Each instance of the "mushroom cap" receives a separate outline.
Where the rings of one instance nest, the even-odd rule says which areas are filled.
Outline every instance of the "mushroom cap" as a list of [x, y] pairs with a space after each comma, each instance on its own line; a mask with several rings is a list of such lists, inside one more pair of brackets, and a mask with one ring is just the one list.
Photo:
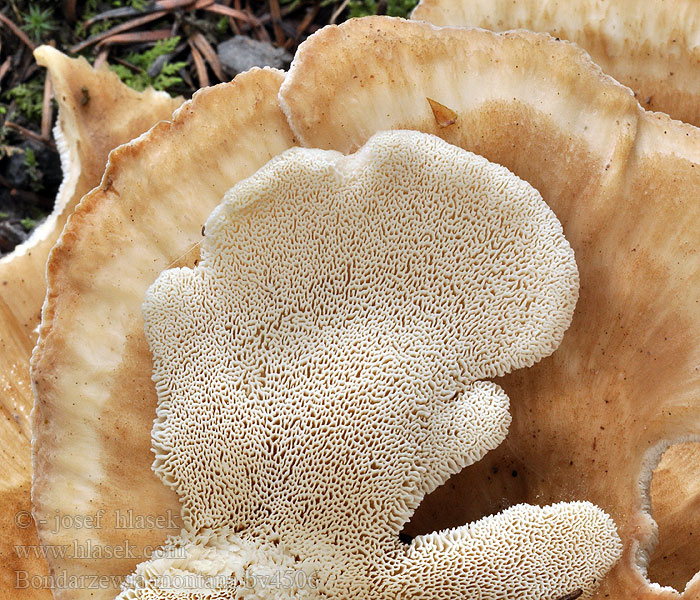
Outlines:
[[[649, 580], [656, 582], [672, 582], [673, 588], [682, 590], [687, 582], [694, 574], [693, 569], [699, 564], [688, 561], [688, 557], [697, 557], [697, 547], [698, 515], [700, 508], [700, 442], [687, 442], [672, 445], [664, 452], [651, 480], [646, 482], [649, 488], [650, 509], [659, 526], [659, 535], [658, 542], [651, 556], [648, 571]], [[665, 448], [665, 443], [659, 450]]]
[[22, 588], [20, 577], [47, 573], [45, 561], [29, 552], [27, 557], [19, 557], [15, 546], [35, 547], [38, 543], [34, 526], [29, 520], [30, 506], [31, 464], [30, 448], [31, 432], [30, 413], [33, 402], [29, 373], [29, 361], [37, 336], [42, 303], [46, 293], [45, 274], [46, 260], [66, 221], [83, 195], [98, 184], [111, 149], [139, 135], [160, 119], [167, 118], [182, 101], [152, 90], [138, 93], [124, 85], [115, 74], [107, 70], [95, 70], [83, 59], [71, 59], [51, 47], [41, 46], [34, 51], [37, 62], [48, 69], [58, 106], [58, 118], [54, 133], [61, 156], [63, 179], [52, 214], [35, 230], [30, 239], [0, 259], [0, 278], [1, 286], [0, 313], [3, 326], [0, 332], [0, 386], [3, 390], [1, 404], [7, 417], [0, 425], [0, 460], [4, 466], [0, 490], [0, 503], [3, 507], [2, 529], [5, 533], [0, 549], [5, 565], [0, 572], [0, 589], [15, 597], [49, 597], [49, 589]]
[[168, 541], [167, 550], [184, 549], [186, 557], [158, 558], [140, 565], [123, 598], [135, 598], [165, 582], [180, 572], [231, 579], [190, 597], [203, 597], [228, 590], [231, 598], [248, 593], [244, 572], [269, 567], [273, 556], [286, 555], [294, 560], [275, 559], [277, 568], [315, 572], [316, 589], [303, 586], [292, 597], [357, 598], [457, 598], [476, 591], [483, 600], [515, 596], [535, 600], [584, 588], [587, 598], [622, 551], [612, 520], [587, 502], [543, 508], [523, 505], [457, 530], [427, 535], [404, 547], [398, 535], [422, 497], [503, 441], [509, 420], [507, 397], [488, 378], [533, 364], [558, 346], [572, 316], [578, 289], [577, 264], [556, 218], [532, 187], [497, 165], [434, 137], [409, 130], [376, 134], [354, 155], [297, 148], [287, 151], [228, 192], [208, 220], [198, 266], [164, 271], [145, 295], [144, 314], [146, 336], [153, 354], [158, 407], [152, 434], [155, 473], [178, 494], [183, 507], [184, 533]]
[[411, 18], [442, 26], [467, 26], [502, 31], [521, 28], [541, 32], [574, 42], [587, 51], [603, 70], [634, 91], [636, 97], [645, 109], [662, 111], [677, 119], [700, 126], [700, 84], [697, 77], [700, 54], [697, 33], [700, 23], [700, 5], [693, 0], [675, 0], [671, 10], [664, 0], [611, 0], [604, 2], [596, 0], [463, 0], [421, 0]]
[[[36, 401], [33, 416], [33, 505], [42, 544], [116, 549], [113, 556], [81, 558], [50, 556], [50, 568], [69, 577], [110, 576], [99, 589], [57, 589], [55, 598], [112, 598], [118, 593], [120, 578], [131, 571], [150, 549], [180, 529], [178, 500], [151, 472], [150, 430], [155, 412], [155, 391], [150, 380], [151, 358], [143, 333], [141, 305], [145, 291], [163, 269], [175, 265], [191, 265], [198, 259], [203, 223], [224, 192], [295, 142], [275, 99], [283, 76], [280, 71], [255, 69], [228, 83], [201, 90], [172, 116], [172, 122], [161, 122], [137, 139], [113, 151], [99, 187], [84, 197], [52, 252], [47, 267], [48, 291], [38, 343], [32, 359], [32, 378]], [[56, 514], [94, 517], [104, 509], [100, 527], [80, 527], [76, 521], [56, 530], [53, 519]]]
[[[585, 498], [607, 511], [617, 523], [626, 550], [622, 560], [608, 576], [597, 595], [601, 598], [679, 598], [672, 589], [651, 585], [644, 576], [644, 554], [654, 543], [656, 532], [642, 487], [659, 457], [658, 444], [696, 436], [700, 430], [698, 323], [700, 319], [698, 292], [700, 257], [696, 251], [700, 220], [697, 192], [700, 187], [700, 131], [659, 114], [644, 113], [628, 90], [606, 76], [577, 47], [542, 34], [442, 28], [377, 17], [325, 28], [301, 46], [281, 91], [281, 103], [298, 138], [306, 145], [349, 152], [361, 146], [374, 132], [394, 128], [423, 130], [503, 165], [533, 185], [558, 216], [575, 251], [581, 277], [581, 293], [571, 329], [553, 357], [499, 381], [512, 400], [514, 418], [507, 444], [459, 475], [422, 505], [412, 522], [413, 533], [465, 522], [493, 510], [504, 496], [535, 504]], [[456, 121], [446, 128], [434, 114], [427, 97], [454, 111]], [[683, 598], [695, 598], [700, 592], [700, 575], [687, 585]], [[670, 491], [669, 500], [683, 506], [689, 500]], [[686, 519], [698, 519], [697, 512], [687, 512]]]

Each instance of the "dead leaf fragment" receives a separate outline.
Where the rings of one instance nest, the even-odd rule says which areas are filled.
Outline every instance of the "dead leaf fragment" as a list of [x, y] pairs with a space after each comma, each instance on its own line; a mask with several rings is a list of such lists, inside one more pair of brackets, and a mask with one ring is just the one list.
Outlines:
[[457, 119], [457, 113], [436, 101], [430, 98], [426, 98], [429, 103], [434, 116], [435, 120], [439, 127], [444, 128], [454, 124]]

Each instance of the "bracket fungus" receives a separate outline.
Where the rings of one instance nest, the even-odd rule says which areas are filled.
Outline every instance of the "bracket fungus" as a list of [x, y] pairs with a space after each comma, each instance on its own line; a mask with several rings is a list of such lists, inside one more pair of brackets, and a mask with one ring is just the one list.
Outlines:
[[[589, 503], [561, 504], [544, 508], [523, 505], [470, 525], [401, 543], [398, 534], [424, 496], [503, 441], [509, 421], [508, 399], [498, 386], [485, 380], [532, 364], [555, 350], [570, 322], [579, 288], [574, 256], [554, 215], [533, 188], [499, 166], [423, 133], [399, 131], [376, 134], [354, 155], [307, 149], [290, 149], [231, 190], [208, 219], [198, 267], [164, 271], [145, 296], [144, 325], [153, 354], [158, 406], [153, 433], [154, 471], [181, 499], [184, 528], [157, 557], [140, 565], [120, 598], [149, 598], [168, 590], [202, 598], [214, 595], [277, 597], [278, 587], [261, 580], [263, 572], [293, 574], [294, 586], [283, 594], [296, 598], [455, 598], [470, 594], [484, 599], [517, 596], [534, 600], [583, 588], [586, 598], [619, 557], [621, 546], [611, 519]], [[313, 574], [313, 583], [299, 580], [298, 573]]]
[[[229, 188], [295, 143], [347, 153], [357, 150], [378, 130], [410, 129], [431, 133], [504, 166], [535, 187], [556, 213], [576, 253], [581, 277], [581, 294], [572, 325], [557, 353], [532, 367], [498, 380], [512, 401], [511, 448], [497, 448], [426, 498], [409, 526], [416, 529], [470, 522], [470, 511], [488, 510], [497, 492], [486, 478], [505, 456], [517, 461], [520, 477], [497, 481], [506, 492], [517, 483], [523, 501], [538, 505], [587, 500], [612, 515], [623, 543], [623, 555], [593, 597], [694, 600], [700, 591], [700, 576], [690, 582], [683, 595], [648, 583], [641, 558], [654, 541], [654, 526], [645, 509], [639, 483], [649, 464], [647, 456], [661, 440], [697, 433], [699, 422], [696, 327], [700, 317], [695, 299], [700, 260], [694, 251], [700, 219], [695, 193], [700, 183], [700, 134], [696, 129], [641, 110], [629, 92], [597, 69], [582, 51], [544, 35], [441, 28], [389, 18], [369, 18], [324, 29], [310, 38], [300, 49], [280, 92], [283, 74], [263, 70], [241, 75], [231, 84], [202, 91], [168, 123], [115, 152], [100, 189], [85, 197], [48, 263], [49, 293], [32, 371], [37, 402], [34, 416], [35, 512], [38, 518], [131, 508], [137, 516], [179, 511], [178, 499], [150, 472], [150, 428], [157, 403], [139, 309], [146, 289], [166, 266], [195, 264], [203, 221]], [[118, 530], [109, 522], [100, 530], [39, 528], [43, 543], [90, 542], [97, 546], [161, 544], [172, 530]], [[126, 573], [139, 560], [52, 558], [52, 569], [72, 576]], [[110, 597], [110, 590], [56, 590], [57, 598]], [[437, 122], [427, 97], [450, 111], [455, 117]], [[444, 506], [434, 504], [438, 494], [447, 499]]]
[[[46, 573], [46, 567], [40, 555], [30, 552], [39, 543], [29, 516], [31, 472], [30, 444], [31, 436], [30, 412], [33, 404], [29, 372], [29, 364], [32, 348], [36, 341], [42, 303], [46, 294], [45, 270], [48, 254], [81, 197], [99, 183], [110, 150], [142, 133], [159, 120], [167, 118], [182, 101], [152, 90], [138, 93], [122, 84], [116, 75], [107, 70], [95, 70], [83, 59], [71, 59], [51, 47], [41, 46], [34, 52], [37, 62], [48, 69], [59, 110], [54, 134], [60, 151], [63, 179], [52, 213], [24, 244], [0, 259], [0, 313], [2, 324], [0, 331], [0, 385], [3, 391], [1, 401], [6, 417], [0, 425], [0, 460], [4, 466], [0, 487], [0, 503], [3, 507], [2, 530], [6, 533], [0, 545], [0, 554], [5, 565], [0, 572], [0, 592], [15, 597], [39, 597], [43, 591], [23, 586], [22, 577]], [[82, 102], [85, 90], [91, 94], [89, 103]], [[24, 555], [18, 554], [17, 548], [28, 548]]]
[[522, 29], [549, 33], [553, 36], [574, 42], [589, 53], [596, 64], [619, 81], [633, 90], [639, 102], [645, 109], [665, 112], [674, 118], [700, 126], [700, 84], [698, 80], [698, 64], [700, 56], [697, 40], [697, 31], [700, 24], [700, 5], [692, 0], [675, 1], [672, 6], [663, 0], [610, 0], [603, 2], [595, 0], [422, 0], [412, 14], [412, 18], [442, 26], [467, 26], [499, 31]]
[[[554, 357], [500, 381], [514, 404], [510, 441], [461, 474], [420, 508], [412, 523], [415, 533], [468, 520], [493, 510], [503, 496], [534, 503], [585, 497], [613, 515], [626, 549], [622, 560], [602, 584], [600, 598], [696, 598], [700, 592], [700, 573], [689, 581], [683, 594], [651, 583], [645, 576], [645, 562], [657, 536], [642, 489], [668, 440], [699, 439], [700, 417], [697, 334], [700, 312], [695, 291], [700, 280], [700, 260], [695, 250], [700, 218], [697, 191], [700, 187], [700, 133], [696, 128], [641, 109], [628, 90], [601, 72], [579, 48], [544, 35], [521, 31], [498, 34], [476, 29], [438, 28], [421, 23], [375, 18], [326, 29], [309, 39], [299, 50], [281, 92], [281, 102], [299, 139], [306, 145], [351, 152], [378, 130], [406, 128], [430, 132], [505, 166], [536, 187], [561, 220], [576, 254], [581, 276], [581, 295], [571, 330]], [[426, 101], [429, 96], [451, 109], [458, 116], [451, 127], [440, 127]], [[673, 498], [690, 520], [698, 517], [691, 506], [700, 493], [700, 479], [693, 480], [691, 494]]]

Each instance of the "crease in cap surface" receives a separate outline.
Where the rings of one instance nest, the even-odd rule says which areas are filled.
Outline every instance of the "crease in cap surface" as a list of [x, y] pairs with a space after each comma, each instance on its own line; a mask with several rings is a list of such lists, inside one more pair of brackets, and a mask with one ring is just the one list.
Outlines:
[[[377, 131], [396, 128], [423, 130], [503, 165], [534, 186], [558, 216], [575, 251], [581, 278], [580, 297], [571, 327], [556, 354], [531, 368], [508, 375], [498, 382], [511, 397], [513, 421], [506, 442], [425, 499], [406, 530], [413, 535], [462, 524], [522, 502], [541, 504], [586, 498], [613, 516], [624, 545], [624, 556], [603, 582], [595, 598], [693, 600], [700, 595], [695, 532], [700, 528], [700, 478], [666, 489], [666, 503], [676, 507], [671, 527], [688, 584], [682, 592], [649, 583], [641, 557], [656, 544], [656, 527], [641, 491], [648, 450], [665, 441], [693, 438], [700, 430], [700, 346], [698, 342], [700, 262], [696, 244], [700, 236], [700, 134], [696, 128], [641, 109], [630, 92], [601, 71], [580, 48], [547, 35], [518, 31], [499, 34], [477, 29], [446, 28], [376, 16], [323, 29], [301, 45], [281, 91], [281, 103], [295, 132], [306, 145], [351, 152]], [[455, 123], [441, 129], [425, 99], [430, 98], [455, 111]]]
[[178, 494], [183, 507], [184, 533], [169, 540], [164, 553], [177, 555], [140, 564], [121, 598], [151, 597], [182, 574], [222, 577], [230, 582], [179, 590], [194, 597], [278, 596], [255, 573], [272, 569], [314, 574], [314, 583], [285, 591], [292, 597], [363, 598], [459, 598], [476, 586], [481, 598], [558, 596], [581, 587], [588, 595], [621, 554], [613, 520], [588, 502], [544, 507], [522, 506], [472, 525], [400, 544], [398, 534], [425, 495], [500, 444], [510, 421], [507, 396], [489, 378], [531, 365], [555, 350], [569, 324], [577, 298], [578, 278], [575, 260], [558, 221], [535, 190], [503, 168], [424, 133], [402, 131], [377, 134], [352, 157], [321, 150], [291, 149], [233, 188], [209, 218], [199, 266], [165, 271], [148, 291], [144, 305], [145, 330], [153, 355], [158, 408], [152, 435], [155, 473]]

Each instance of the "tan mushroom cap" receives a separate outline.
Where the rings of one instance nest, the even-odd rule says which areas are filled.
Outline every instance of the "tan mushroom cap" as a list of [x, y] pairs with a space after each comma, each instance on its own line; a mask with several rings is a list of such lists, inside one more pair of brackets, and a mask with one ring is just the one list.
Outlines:
[[576, 43], [588, 52], [592, 58], [604, 71], [632, 89], [641, 105], [648, 110], [662, 111], [677, 119], [700, 126], [700, 85], [698, 74], [700, 55], [697, 33], [700, 23], [700, 4], [693, 0], [676, 0], [670, 4], [662, 0], [609, 0], [604, 2], [594, 0], [422, 0], [412, 14], [412, 18], [442, 26], [470, 26], [502, 31], [520, 28], [550, 34]]
[[[456, 477], [423, 504], [411, 525], [418, 532], [457, 524], [493, 510], [504, 497], [537, 504], [576, 499], [588, 500], [612, 514], [625, 545], [624, 558], [604, 582], [596, 598], [680, 598], [678, 593], [649, 584], [636, 558], [653, 544], [656, 527], [647, 512], [640, 484], [647, 480], [663, 442], [696, 435], [700, 429], [700, 347], [698, 343], [700, 259], [696, 249], [700, 231], [700, 131], [659, 114], [644, 113], [628, 90], [603, 74], [580, 49], [542, 34], [523, 32], [496, 34], [482, 30], [440, 29], [425, 24], [371, 17], [324, 29], [302, 45], [281, 91], [281, 102], [299, 139], [306, 145], [352, 152], [376, 131], [394, 128], [424, 130], [504, 165], [538, 189], [560, 219], [576, 254], [581, 276], [581, 294], [572, 326], [556, 354], [532, 368], [498, 380], [512, 400], [513, 424], [505, 445]], [[453, 125], [438, 122], [427, 97], [457, 114]], [[695, 600], [700, 593], [700, 576], [693, 578], [682, 597]], [[699, 519], [697, 511], [684, 513], [689, 522]], [[688, 500], [678, 494], [674, 501], [681, 505]]]
[[[431, 136], [413, 130], [376, 133], [355, 155], [301, 148], [290, 149], [232, 189], [208, 219], [198, 267], [164, 271], [148, 291], [143, 305], [146, 336], [153, 352], [158, 408], [152, 435], [155, 473], [182, 499], [184, 532], [167, 543], [172, 556], [141, 564], [125, 598], [144, 596], [144, 590], [177, 588], [177, 573], [219, 578], [196, 593], [183, 589], [184, 597], [201, 598], [227, 591], [232, 599], [252, 594], [249, 578], [260, 570], [285, 571], [300, 589], [280, 595], [297, 598], [461, 598], [475, 593], [483, 600], [515, 596], [527, 600], [554, 597], [581, 588], [586, 598], [622, 553], [612, 519], [587, 502], [542, 508], [523, 505], [470, 525], [400, 543], [399, 533], [424, 495], [502, 442], [509, 422], [508, 399], [488, 378], [533, 364], [557, 348], [572, 316], [579, 287], [575, 259], [555, 216], [533, 188], [502, 167]], [[260, 582], [254, 597], [275, 597], [274, 587]], [[296, 575], [311, 570], [316, 580], [313, 589]]]
[[[692, 568], [699, 563], [691, 563], [686, 567], [687, 557], [698, 557], [698, 521], [696, 517], [700, 512], [700, 443], [688, 443], [673, 444], [663, 455], [650, 483], [650, 495], [652, 513], [659, 526], [659, 536], [658, 543], [650, 559], [648, 574], [649, 580], [669, 582], [675, 589], [682, 589], [685, 584], [693, 575]], [[657, 513], [663, 520], [656, 518]]]
[[[113, 549], [113, 557], [50, 559], [51, 570], [71, 576], [115, 576], [99, 589], [60, 589], [55, 594], [57, 598], [113, 598], [123, 577], [168, 535], [180, 530], [178, 500], [151, 472], [150, 429], [155, 411], [155, 391], [152, 384], [150, 355], [143, 333], [141, 306], [146, 289], [165, 267], [196, 262], [203, 222], [228, 188], [295, 143], [275, 98], [284, 74], [267, 68], [243, 74], [230, 83], [200, 91], [174, 114], [172, 122], [161, 122], [143, 136], [113, 151], [100, 187], [84, 197], [51, 254], [48, 266], [48, 292], [38, 344], [33, 359], [33, 380], [37, 402], [33, 416], [34, 509], [37, 520], [48, 519], [39, 529], [40, 539], [47, 544], [91, 544], [102, 551]], [[94, 516], [104, 510], [100, 528], [69, 525], [52, 534], [54, 511], [70, 516]]]
[[[0, 594], [10, 594], [14, 597], [48, 597], [49, 591], [30, 586], [27, 577], [46, 573], [45, 562], [32, 554], [31, 547], [38, 543], [33, 523], [24, 521], [30, 510], [30, 483], [31, 479], [30, 450], [31, 428], [29, 416], [33, 402], [29, 374], [30, 355], [36, 341], [42, 303], [46, 293], [45, 274], [46, 260], [68, 217], [84, 194], [98, 184], [111, 149], [137, 136], [159, 120], [167, 118], [182, 100], [151, 90], [139, 94], [122, 84], [116, 75], [107, 70], [95, 70], [83, 59], [71, 59], [52, 48], [43, 45], [35, 51], [36, 60], [49, 70], [59, 110], [55, 134], [61, 157], [64, 178], [52, 213], [25, 243], [0, 260], [0, 385], [3, 391], [1, 402], [6, 417], [0, 425], [0, 460], [4, 466], [0, 490], [0, 504], [3, 508], [2, 523], [3, 539], [0, 550], [3, 567], [0, 571]], [[29, 556], [21, 558], [14, 546], [26, 546]]]

